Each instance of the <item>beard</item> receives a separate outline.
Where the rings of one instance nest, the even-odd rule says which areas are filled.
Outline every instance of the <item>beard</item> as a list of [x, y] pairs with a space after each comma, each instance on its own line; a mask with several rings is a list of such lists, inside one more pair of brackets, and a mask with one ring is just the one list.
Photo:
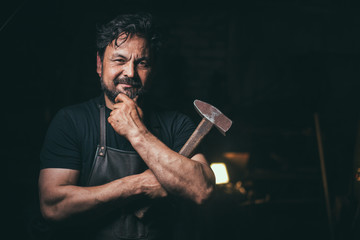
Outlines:
[[[118, 94], [122, 93], [126, 95], [130, 98], [133, 99], [137, 96], [142, 96], [145, 91], [145, 89], [141, 82], [139, 78], [120, 77], [113, 80], [113, 86], [109, 87], [105, 84], [102, 75], [100, 78], [101, 87], [103, 91], [112, 103], [115, 103], [115, 100]], [[124, 88], [123, 92], [115, 88], [119, 84], [127, 84], [133, 86], [129, 88]]]

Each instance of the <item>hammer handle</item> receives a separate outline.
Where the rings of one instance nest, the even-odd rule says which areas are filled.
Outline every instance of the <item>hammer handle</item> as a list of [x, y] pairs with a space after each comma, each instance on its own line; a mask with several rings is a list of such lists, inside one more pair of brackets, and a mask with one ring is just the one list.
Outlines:
[[201, 141], [205, 136], [211, 129], [213, 127], [213, 123], [212, 123], [204, 118], [202, 120], [197, 127], [186, 143], [184, 145], [178, 153], [186, 157], [189, 157], [196, 148]]

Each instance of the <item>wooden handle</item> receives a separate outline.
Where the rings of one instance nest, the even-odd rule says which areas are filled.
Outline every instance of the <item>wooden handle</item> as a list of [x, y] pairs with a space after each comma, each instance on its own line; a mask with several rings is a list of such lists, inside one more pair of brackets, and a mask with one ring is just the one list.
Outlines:
[[198, 126], [179, 152], [179, 154], [180, 154], [186, 157], [189, 157], [201, 141], [205, 136], [211, 129], [213, 127], [213, 123], [212, 123], [204, 118], [201, 121]]

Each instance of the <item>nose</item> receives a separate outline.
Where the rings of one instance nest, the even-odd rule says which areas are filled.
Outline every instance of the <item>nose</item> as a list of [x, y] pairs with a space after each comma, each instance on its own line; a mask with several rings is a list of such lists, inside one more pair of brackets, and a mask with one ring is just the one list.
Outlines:
[[123, 71], [123, 75], [129, 77], [129, 78], [133, 78], [135, 74], [135, 64], [132, 62], [131, 61], [127, 62], [124, 66]]

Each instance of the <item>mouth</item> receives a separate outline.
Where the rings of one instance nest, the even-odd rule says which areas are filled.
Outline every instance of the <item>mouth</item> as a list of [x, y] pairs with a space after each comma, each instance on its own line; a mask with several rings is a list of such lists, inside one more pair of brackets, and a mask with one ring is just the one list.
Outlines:
[[118, 85], [125, 89], [126, 88], [133, 88], [134, 86], [130, 84], [120, 84]]
[[141, 87], [141, 85], [137, 84], [121, 83], [120, 83], [116, 85], [116, 88], [119, 90], [123, 89], [127, 89], [131, 88], [133, 89], [137, 89]]
[[123, 88], [140, 88], [142, 84], [137, 79], [127, 77], [116, 79], [113, 81], [115, 86], [118, 88], [118, 87]]

